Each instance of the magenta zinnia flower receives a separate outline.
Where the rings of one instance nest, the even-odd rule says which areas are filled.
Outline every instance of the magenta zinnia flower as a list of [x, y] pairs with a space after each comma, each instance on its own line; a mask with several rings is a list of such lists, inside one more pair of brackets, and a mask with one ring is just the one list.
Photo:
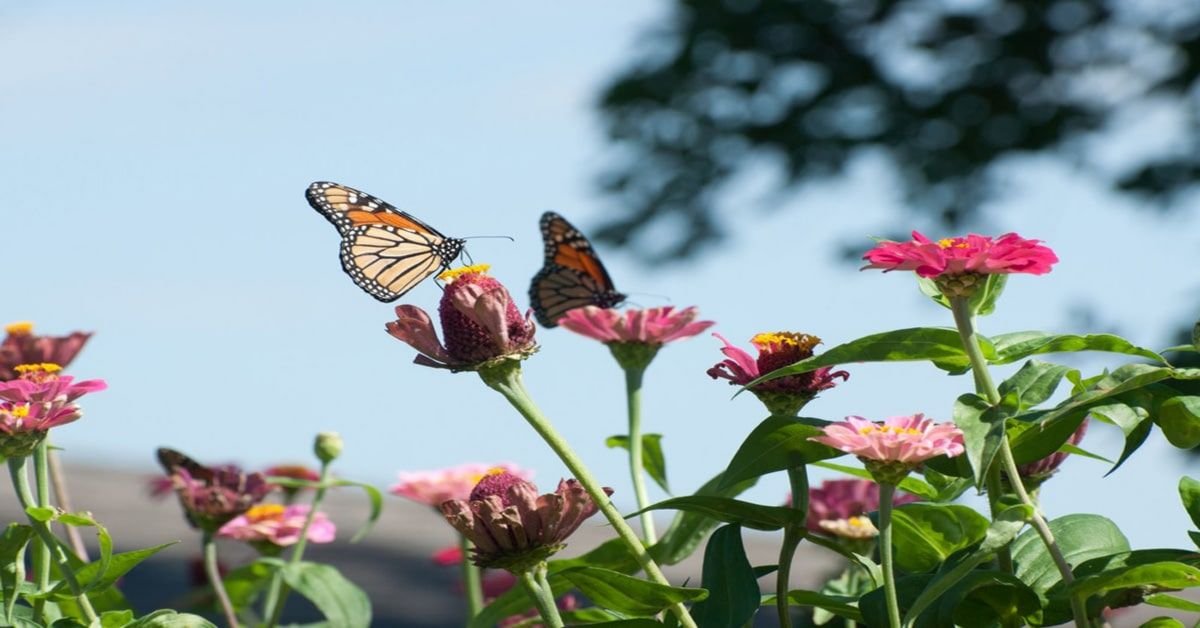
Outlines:
[[[541, 563], [565, 546], [565, 540], [588, 518], [597, 512], [598, 506], [575, 479], [562, 480], [554, 493], [538, 495], [536, 485], [506, 471], [485, 476], [474, 489], [467, 500], [448, 500], [440, 505], [441, 513], [451, 525], [474, 544], [472, 560], [481, 567], [502, 568], [515, 573], [522, 573]], [[612, 489], [604, 487], [605, 494], [611, 495]]]
[[1058, 259], [1054, 252], [1037, 240], [1025, 239], [1012, 232], [993, 238], [971, 233], [965, 237], [947, 238], [935, 242], [914, 230], [910, 242], [882, 241], [864, 255], [868, 265], [863, 267], [886, 270], [913, 270], [921, 277], [934, 279], [944, 294], [953, 297], [970, 297], [984, 275], [1020, 273], [1039, 275], [1049, 272]]
[[75, 382], [73, 377], [57, 375], [61, 370], [57, 364], [28, 364], [15, 367], [14, 371], [20, 375], [18, 379], [0, 382], [0, 455], [15, 458], [29, 455], [45, 437], [49, 429], [75, 421], [82, 416], [82, 411], [74, 401], [86, 394], [103, 390], [107, 387], [103, 380], [90, 380]]
[[823, 435], [808, 439], [857, 456], [880, 483], [896, 484], [916, 466], [928, 459], [942, 455], [953, 457], [964, 453], [963, 433], [952, 423], [936, 423], [920, 414], [887, 418], [882, 424], [869, 421], [861, 417], [849, 416], [846, 421], [825, 426]]
[[[266, 553], [277, 553], [277, 549], [293, 545], [299, 541], [301, 532], [310, 509], [308, 505], [298, 505], [262, 504], [250, 508], [244, 513], [235, 517], [220, 527], [217, 535], [247, 542], [257, 546]], [[306, 535], [309, 542], [318, 543], [331, 543], [336, 537], [336, 527], [324, 513], [317, 511]]]
[[50, 363], [65, 368], [72, 362], [90, 337], [91, 332], [73, 332], [66, 336], [34, 336], [32, 323], [26, 322], [11, 323], [5, 328], [7, 335], [0, 345], [0, 381], [9, 381], [19, 376], [15, 369], [18, 365]]
[[[810, 489], [807, 522], [808, 530], [815, 532], [830, 533], [840, 537], [857, 539], [874, 537], [878, 533], [867, 515], [879, 509], [879, 484], [861, 479], [824, 480], [820, 487]], [[918, 497], [905, 493], [897, 492], [892, 503], [898, 505], [919, 501]]]
[[259, 503], [273, 488], [261, 473], [244, 473], [235, 466], [207, 467], [176, 451], [161, 447], [158, 451], [158, 458], [171, 480], [187, 519], [192, 526], [213, 533], [226, 523]]
[[[813, 356], [814, 347], [822, 341], [818, 338], [807, 334], [790, 332], [758, 333], [750, 341], [759, 350], [757, 359], [732, 344], [720, 334], [712, 334], [726, 345], [721, 350], [726, 359], [709, 369], [706, 373], [714, 379], [728, 379], [731, 385], [745, 386], [762, 376]], [[750, 390], [775, 414], [794, 414], [821, 391], [834, 387], [837, 379], [848, 380], [849, 374], [845, 371], [832, 371], [832, 367], [823, 367], [809, 372], [781, 377], [755, 385]]]
[[474, 370], [507, 360], [526, 358], [536, 350], [534, 335], [535, 327], [528, 312], [522, 315], [506, 288], [497, 280], [485, 274], [489, 266], [475, 265], [444, 272], [438, 277], [447, 283], [438, 308], [445, 344], [440, 342], [429, 315], [420, 308], [408, 304], [396, 307], [397, 320], [386, 324], [388, 333], [410, 345], [420, 353], [414, 360], [418, 364], [455, 371]]
[[504, 472], [525, 480], [532, 479], [532, 472], [511, 463], [488, 465], [477, 463], [469, 463], [450, 468], [430, 471], [400, 472], [398, 476], [398, 482], [389, 489], [392, 494], [437, 508], [446, 500], [467, 500], [475, 486], [490, 473]]

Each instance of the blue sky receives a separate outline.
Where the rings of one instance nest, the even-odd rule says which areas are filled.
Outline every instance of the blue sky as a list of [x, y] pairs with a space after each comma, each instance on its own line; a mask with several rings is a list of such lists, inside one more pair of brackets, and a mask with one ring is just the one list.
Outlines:
[[[551, 208], [586, 229], [614, 207], [595, 192], [594, 179], [608, 152], [593, 107], [599, 86], [622, 65], [665, 4], [623, 1], [589, 5], [540, 2], [462, 7], [431, 3], [218, 2], [22, 3], [0, 8], [0, 179], [10, 191], [0, 210], [10, 266], [0, 320], [33, 320], [45, 334], [86, 328], [98, 332], [74, 369], [81, 376], [106, 378], [111, 389], [86, 400], [87, 418], [55, 433], [69, 459], [150, 470], [155, 446], [168, 445], [213, 462], [235, 460], [254, 465], [306, 458], [315, 431], [337, 429], [348, 443], [341, 473], [386, 485], [397, 471], [441, 467], [469, 461], [516, 460], [552, 483], [564, 470], [516, 414], [471, 374], [454, 375], [411, 365], [413, 351], [382, 331], [393, 310], [359, 291], [339, 269], [337, 234], [303, 200], [303, 190], [313, 180], [334, 180], [372, 192], [453, 235], [511, 234], [517, 241], [477, 240], [468, 248], [523, 300], [529, 279], [541, 264], [536, 219]], [[766, 163], [724, 195], [737, 223], [726, 245], [685, 266], [645, 267], [623, 252], [601, 249], [616, 284], [643, 305], [696, 305], [730, 339], [742, 343], [756, 332], [785, 329], [815, 333], [832, 345], [888, 328], [950, 324], [948, 313], [924, 300], [908, 276], [858, 272], [833, 256], [843, 239], [902, 230], [910, 223], [899, 193], [880, 160], [867, 156], [844, 179], [821, 182], [781, 201], [767, 198], [772, 169]], [[1041, 159], [1012, 163], [1000, 184], [1009, 193], [991, 214], [989, 230], [1045, 239], [1063, 259], [1050, 276], [1013, 278], [998, 313], [980, 323], [984, 334], [1018, 330], [1119, 331], [1142, 345], [1163, 346], [1180, 310], [1199, 301], [1195, 283], [1171, 252], [1195, 244], [1200, 220], [1185, 212], [1158, 220], [1062, 163]], [[719, 357], [717, 340], [702, 337], [664, 349], [647, 374], [646, 429], [664, 433], [672, 488], [685, 494], [720, 469], [764, 414], [755, 401], [703, 374]], [[561, 330], [540, 331], [541, 352], [526, 364], [526, 381], [537, 400], [625, 507], [632, 503], [622, 456], [602, 443], [625, 424], [621, 374], [603, 347]], [[1103, 464], [1075, 459], [1044, 493], [1050, 515], [1096, 511], [1118, 520], [1138, 546], [1184, 545], [1186, 520], [1174, 490], [1185, 464], [1156, 433], [1137, 456], [1110, 479]], [[852, 380], [809, 406], [813, 416], [927, 414], [943, 419], [970, 382], [921, 365], [851, 365]], [[1170, 136], [1170, 116], [1157, 115], [1095, 149], [1112, 162]], [[1117, 430], [1097, 425], [1083, 446], [1115, 458], [1121, 448]], [[767, 478], [748, 497], [770, 504], [787, 492], [782, 478]], [[1096, 329], [1075, 330], [1069, 310], [1082, 303], [1097, 309]], [[432, 310], [441, 292], [428, 282], [403, 300]], [[1121, 361], [1105, 356], [1069, 358], [1089, 374]]]

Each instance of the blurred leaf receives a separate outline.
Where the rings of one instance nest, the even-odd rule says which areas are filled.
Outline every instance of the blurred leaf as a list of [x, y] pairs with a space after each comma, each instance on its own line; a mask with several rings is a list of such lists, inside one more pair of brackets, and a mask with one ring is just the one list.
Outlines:
[[723, 473], [720, 487], [725, 487], [770, 473], [826, 459], [845, 455], [841, 451], [810, 440], [811, 437], [823, 435], [822, 427], [829, 423], [819, 419], [778, 416], [771, 416], [759, 424], [747, 437]]
[[1193, 524], [1200, 529], [1200, 481], [1185, 476], [1180, 479], [1178, 486], [1178, 491], [1185, 509]]
[[1169, 442], [1176, 447], [1183, 449], [1190, 449], [1200, 445], [1200, 396], [1177, 396], [1166, 400], [1160, 405], [1158, 413], [1155, 417], [1155, 421]]
[[[161, 551], [177, 543], [171, 542], [143, 549], [120, 553], [112, 554], [106, 567], [101, 561], [90, 562], [75, 569], [78, 582], [89, 583], [89, 599], [93, 592], [99, 594], [111, 587], [122, 577], [137, 565]], [[70, 601], [74, 596], [63, 580], [52, 588], [53, 597], [61, 602]]]
[[330, 625], [348, 628], [365, 628], [371, 625], [371, 604], [365, 593], [330, 565], [301, 561], [302, 562], [285, 564], [280, 570], [284, 582], [296, 592], [311, 601], [324, 616]]
[[33, 528], [29, 526], [10, 522], [0, 539], [0, 587], [3, 591], [4, 609], [4, 620], [10, 624], [13, 620], [13, 610], [17, 597], [17, 584], [25, 582], [24, 563], [25, 550], [34, 533]]
[[230, 571], [222, 580], [228, 596], [234, 609], [239, 612], [252, 606], [262, 592], [266, 590], [278, 566], [275, 562], [268, 563], [261, 560], [257, 560]]
[[653, 615], [677, 603], [704, 600], [709, 594], [703, 589], [666, 586], [605, 569], [585, 566], [564, 570], [558, 574], [574, 585], [595, 604], [604, 608], [635, 616]]
[[358, 542], [368, 534], [375, 523], [379, 518], [381, 514], [383, 505], [383, 497], [381, 492], [374, 486], [370, 484], [348, 480], [338, 479], [332, 482], [332, 486], [351, 486], [361, 488], [367, 494], [370, 504], [370, 511], [367, 522], [361, 527], [351, 539], [350, 542], [354, 543]]
[[1143, 601], [1144, 604], [1196, 613], [1200, 613], [1200, 602], [1195, 601], [1161, 593], [1147, 595]]
[[100, 614], [100, 624], [101, 628], [121, 628], [133, 622], [135, 616], [132, 610], [120, 610], [118, 611], [108, 611]]
[[716, 529], [710, 537], [704, 553], [702, 585], [710, 595], [691, 609], [692, 616], [700, 626], [741, 626], [751, 620], [758, 609], [761, 597], [755, 571], [746, 556], [739, 525], [729, 524]]
[[1186, 625], [1177, 619], [1167, 616], [1160, 616], [1151, 619], [1141, 624], [1139, 628], [1186, 628]]
[[148, 614], [128, 625], [124, 628], [217, 628], [214, 624], [199, 616], [185, 613], [179, 613], [173, 610], [163, 609]]
[[[664, 454], [661, 445], [662, 434], [643, 434], [642, 438], [643, 448], [643, 460], [644, 470], [667, 494], [671, 493], [667, 480]], [[629, 440], [627, 435], [615, 435], [606, 439], [606, 446], [610, 448], [618, 447], [629, 451]]]

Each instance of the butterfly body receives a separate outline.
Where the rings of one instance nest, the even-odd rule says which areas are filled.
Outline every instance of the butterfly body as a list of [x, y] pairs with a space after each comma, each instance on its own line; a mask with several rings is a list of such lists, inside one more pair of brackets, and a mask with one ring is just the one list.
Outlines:
[[380, 301], [389, 302], [398, 299], [426, 278], [446, 268], [462, 253], [465, 240], [448, 237], [420, 220], [369, 194], [333, 182], [315, 182], [308, 187], [306, 197], [310, 205], [334, 225], [342, 237], [340, 256], [343, 269], [359, 287]]
[[627, 296], [616, 290], [608, 273], [589, 242], [583, 234], [557, 213], [547, 212], [541, 217], [540, 226], [544, 242], [544, 266], [533, 278], [530, 289], [530, 298], [536, 318], [546, 328], [557, 326], [557, 320], [570, 310], [591, 305], [603, 308], [611, 308], [623, 303]]

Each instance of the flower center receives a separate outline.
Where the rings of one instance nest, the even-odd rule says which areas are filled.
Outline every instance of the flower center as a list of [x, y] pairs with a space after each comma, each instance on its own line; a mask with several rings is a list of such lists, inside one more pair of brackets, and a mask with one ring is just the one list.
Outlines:
[[276, 520], [281, 518], [284, 512], [284, 506], [277, 504], [264, 504], [251, 507], [245, 514], [246, 518], [252, 523], [258, 523], [263, 521]]
[[957, 248], [961, 249], [969, 247], [966, 241], [964, 238], [958, 237], [960, 238], [944, 238], [938, 241], [937, 244], [941, 249]]
[[438, 279], [443, 281], [449, 283], [463, 275], [474, 274], [486, 274], [491, 266], [488, 264], [476, 264], [447, 270], [438, 275]]
[[9, 335], [18, 336], [31, 335], [33, 328], [33, 323], [29, 321], [19, 321], [8, 324], [5, 328], [5, 330]]
[[62, 367], [57, 364], [51, 363], [40, 363], [36, 364], [22, 364], [13, 368], [19, 375], [21, 379], [38, 383], [44, 383], [58, 379], [57, 373], [61, 371]]
[[810, 352], [815, 346], [821, 342], [820, 338], [807, 334], [791, 332], [767, 332], [757, 334], [751, 339], [751, 343], [761, 351], [777, 351], [783, 349], [796, 349], [802, 352]]
[[923, 431], [913, 428], [906, 428], [883, 425], [875, 425], [859, 428], [858, 432], [862, 435], [882, 434], [911, 435], [922, 435]]

